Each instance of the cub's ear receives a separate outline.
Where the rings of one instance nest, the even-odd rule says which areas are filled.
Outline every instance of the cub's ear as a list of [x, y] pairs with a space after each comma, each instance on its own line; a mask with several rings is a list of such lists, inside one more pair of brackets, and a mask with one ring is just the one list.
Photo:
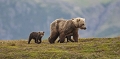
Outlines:
[[74, 18], [71, 19], [74, 20]]
[[43, 33], [45, 33], [44, 30]]

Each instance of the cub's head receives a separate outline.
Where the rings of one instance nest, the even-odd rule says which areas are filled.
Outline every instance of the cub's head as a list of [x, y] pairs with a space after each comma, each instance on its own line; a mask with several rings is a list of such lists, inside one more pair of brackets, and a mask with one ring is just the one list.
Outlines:
[[84, 29], [85, 30], [86, 29], [85, 22], [85, 18], [81, 18], [80, 17], [76, 18], [73, 18], [72, 20], [76, 28]]
[[37, 33], [41, 36], [39, 37], [43, 37], [45, 32], [43, 31], [41, 31]]

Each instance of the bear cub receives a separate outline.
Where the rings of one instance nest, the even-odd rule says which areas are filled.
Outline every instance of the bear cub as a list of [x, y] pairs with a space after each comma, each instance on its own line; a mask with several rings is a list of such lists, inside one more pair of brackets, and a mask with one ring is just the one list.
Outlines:
[[35, 42], [35, 43], [40, 44], [41, 42], [41, 40], [44, 35], [44, 31], [39, 31], [41, 32], [31, 32], [29, 36], [28, 43], [29, 45], [30, 43], [30, 42], [33, 38]]

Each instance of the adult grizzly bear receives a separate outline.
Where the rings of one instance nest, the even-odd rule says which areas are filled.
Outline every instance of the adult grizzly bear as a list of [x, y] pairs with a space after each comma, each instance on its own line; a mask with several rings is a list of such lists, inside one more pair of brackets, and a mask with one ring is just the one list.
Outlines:
[[30, 41], [33, 39], [36, 41], [34, 42], [38, 44], [41, 43], [41, 40], [44, 35], [44, 32], [42, 31], [40, 32], [34, 32], [30, 33], [29, 37], [28, 44], [30, 44]]
[[75, 42], [78, 42], [78, 35], [79, 37], [78, 32], [79, 27], [80, 29], [84, 29], [85, 31], [86, 28], [85, 23], [85, 19], [83, 18], [77, 17], [79, 18], [74, 18], [69, 20], [59, 19], [56, 20], [51, 23], [50, 28], [50, 38], [49, 36], [48, 40], [50, 43], [54, 43], [55, 41], [58, 37], [58, 35], [60, 39], [60, 43], [63, 43], [65, 39], [66, 36], [72, 33], [73, 34], [73, 38]]

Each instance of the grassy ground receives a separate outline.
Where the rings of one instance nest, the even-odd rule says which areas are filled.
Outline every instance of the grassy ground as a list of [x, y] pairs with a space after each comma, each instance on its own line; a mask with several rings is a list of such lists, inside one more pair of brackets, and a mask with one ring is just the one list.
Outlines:
[[73, 42], [75, 43], [70, 42], [66, 43], [62, 43], [48, 44], [50, 43], [46, 40], [42, 40], [44, 41], [40, 44], [35, 44], [33, 40], [31, 43], [32, 44], [27, 44], [27, 40], [0, 40], [0, 59], [120, 59], [120, 38], [82, 38], [84, 39], [79, 39], [79, 42], [77, 43]]

